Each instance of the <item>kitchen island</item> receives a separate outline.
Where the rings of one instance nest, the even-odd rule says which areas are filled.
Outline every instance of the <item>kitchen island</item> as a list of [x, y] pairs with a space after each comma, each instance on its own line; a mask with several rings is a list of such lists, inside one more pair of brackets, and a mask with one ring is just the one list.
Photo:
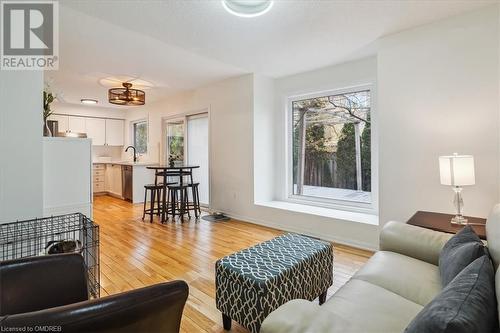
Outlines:
[[144, 185], [154, 183], [155, 175], [154, 171], [146, 168], [149, 166], [155, 166], [159, 163], [149, 162], [115, 161], [116, 162], [98, 161], [93, 162], [93, 191], [94, 195], [101, 195], [105, 194], [135, 203], [140, 203], [144, 202]]

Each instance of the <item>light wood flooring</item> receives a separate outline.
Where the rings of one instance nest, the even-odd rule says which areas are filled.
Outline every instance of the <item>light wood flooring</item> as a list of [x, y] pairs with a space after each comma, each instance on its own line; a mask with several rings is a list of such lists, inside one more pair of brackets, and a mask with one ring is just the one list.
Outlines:
[[[190, 294], [184, 312], [180, 332], [223, 332], [221, 315], [215, 306], [214, 264], [217, 259], [282, 234], [282, 231], [237, 220], [213, 223], [202, 220], [160, 224], [157, 217], [151, 224], [147, 218], [142, 222], [142, 205], [136, 205], [108, 196], [98, 196], [94, 202], [94, 220], [100, 226], [101, 296], [113, 294], [157, 283], [179, 279], [185, 280], [189, 284]], [[345, 246], [335, 245], [334, 274], [334, 284], [329, 290], [328, 298], [351, 277], [366, 261], [373, 253]], [[247, 332], [244, 328], [233, 322], [232, 332]]]

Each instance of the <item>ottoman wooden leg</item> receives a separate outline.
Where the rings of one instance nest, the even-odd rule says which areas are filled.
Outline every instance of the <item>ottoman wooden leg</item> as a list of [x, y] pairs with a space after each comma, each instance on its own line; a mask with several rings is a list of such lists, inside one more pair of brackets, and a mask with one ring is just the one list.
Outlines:
[[232, 322], [231, 318], [223, 313], [222, 315], [223, 323], [223, 328], [226, 330], [231, 330], [231, 326]]
[[324, 291], [319, 297], [319, 305], [323, 305], [321, 304], [325, 303], [327, 295], [327, 291]]

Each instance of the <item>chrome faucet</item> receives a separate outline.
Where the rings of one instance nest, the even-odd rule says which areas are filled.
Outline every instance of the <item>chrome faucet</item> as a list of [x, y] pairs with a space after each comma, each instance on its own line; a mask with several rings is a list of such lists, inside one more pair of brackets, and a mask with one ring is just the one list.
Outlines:
[[126, 153], [131, 147], [133, 150], [133, 161], [136, 162], [137, 162], [137, 158], [136, 149], [134, 146], [128, 146], [125, 150]]

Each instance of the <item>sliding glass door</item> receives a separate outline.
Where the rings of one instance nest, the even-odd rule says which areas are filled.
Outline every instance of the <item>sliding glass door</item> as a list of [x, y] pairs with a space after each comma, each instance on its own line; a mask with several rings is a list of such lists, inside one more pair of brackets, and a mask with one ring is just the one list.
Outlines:
[[210, 182], [209, 175], [209, 120], [208, 113], [200, 113], [198, 114], [192, 114], [180, 117], [165, 119], [163, 128], [164, 130], [163, 141], [164, 139], [163, 160], [163, 164], [169, 164], [169, 159], [173, 159], [176, 164], [196, 165], [201, 167], [193, 170], [193, 181], [200, 183], [199, 188], [200, 203], [205, 206], [209, 205]]
[[192, 165], [200, 165], [199, 169], [193, 169], [193, 180], [200, 183], [199, 189], [200, 203], [208, 206], [209, 202], [209, 142], [208, 119], [208, 114], [204, 113], [187, 117], [187, 164]]

